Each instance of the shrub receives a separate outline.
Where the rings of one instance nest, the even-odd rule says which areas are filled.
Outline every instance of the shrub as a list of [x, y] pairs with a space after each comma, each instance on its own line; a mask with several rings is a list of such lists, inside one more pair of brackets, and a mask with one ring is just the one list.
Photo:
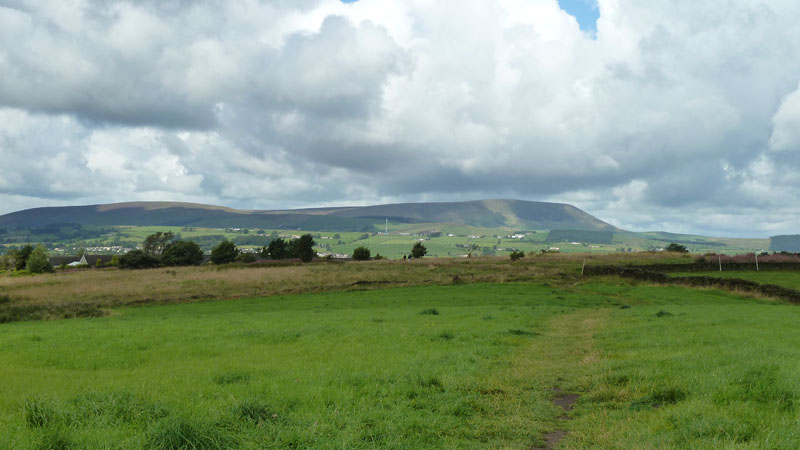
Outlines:
[[515, 261], [525, 256], [525, 253], [522, 251], [513, 251], [509, 256], [511, 260], [511, 261]]
[[162, 263], [167, 266], [181, 266], [198, 265], [202, 263], [203, 259], [203, 252], [195, 242], [189, 241], [177, 241], [170, 244], [164, 249], [162, 257]]
[[122, 269], [140, 269], [155, 268], [160, 266], [160, 261], [155, 257], [146, 253], [142, 250], [133, 250], [119, 258], [119, 267]]
[[671, 252], [684, 253], [688, 253], [688, 249], [683, 245], [674, 243], [670, 243], [665, 249], [665, 251]]
[[352, 257], [353, 260], [362, 261], [369, 260], [371, 256], [371, 253], [369, 249], [363, 246], [354, 249]]
[[211, 261], [215, 264], [225, 264], [234, 262], [239, 254], [239, 250], [232, 241], [223, 240], [211, 251]]
[[254, 254], [250, 253], [240, 253], [237, 257], [237, 261], [244, 263], [250, 263], [255, 262], [257, 258]]
[[413, 246], [411, 252], [411, 257], [414, 258], [420, 258], [424, 257], [427, 253], [427, 250], [425, 246], [420, 242], [416, 242]]
[[39, 273], [52, 272], [54, 271], [53, 267], [48, 258], [47, 251], [43, 246], [39, 245], [31, 253], [28, 257], [25, 268], [29, 273]]

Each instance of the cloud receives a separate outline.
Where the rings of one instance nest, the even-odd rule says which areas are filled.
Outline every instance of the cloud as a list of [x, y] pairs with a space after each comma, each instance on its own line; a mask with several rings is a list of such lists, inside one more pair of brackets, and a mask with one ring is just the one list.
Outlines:
[[[556, 0], [448, 1], [361, 0], [350, 4], [334, 0], [216, 2], [158, 1], [130, 2], [73, 0], [69, 2], [18, 0], [0, 7], [0, 155], [7, 168], [0, 176], [0, 196], [7, 211], [51, 203], [74, 203], [154, 199], [190, 200], [253, 208], [403, 201], [512, 197], [569, 201], [609, 221], [638, 230], [670, 226], [684, 231], [746, 234], [793, 230], [786, 203], [798, 203], [800, 182], [793, 174], [800, 142], [800, 74], [800, 8], [794, 1], [669, 1], [599, 0], [597, 34], [587, 35]], [[771, 225], [749, 219], [759, 202], [768, 204]], [[731, 218], [730, 224], [707, 221], [709, 216]]]

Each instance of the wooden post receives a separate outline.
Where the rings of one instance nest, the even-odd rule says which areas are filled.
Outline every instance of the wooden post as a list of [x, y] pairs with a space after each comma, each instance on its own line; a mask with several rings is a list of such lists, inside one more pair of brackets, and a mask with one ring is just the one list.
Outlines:
[[755, 253], [755, 260], [757, 272], [759, 271], [758, 259], [758, 255], [759, 254]]
[[584, 258], [581, 272], [581, 276], [583, 276], [584, 275], [584, 271], [586, 262], [586, 259]]
[[722, 256], [718, 256], [719, 267], [719, 271], [722, 272], [721, 257]]

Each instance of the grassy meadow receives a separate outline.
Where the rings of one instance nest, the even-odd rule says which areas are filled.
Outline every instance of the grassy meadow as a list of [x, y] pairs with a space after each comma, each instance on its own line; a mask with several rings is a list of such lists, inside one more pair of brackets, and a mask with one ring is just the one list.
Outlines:
[[[379, 449], [498, 448], [791, 449], [800, 447], [800, 363], [795, 354], [800, 343], [799, 306], [715, 290], [650, 285], [609, 277], [580, 277], [582, 263], [597, 264], [685, 261], [685, 256], [644, 254], [640, 255], [547, 255], [510, 262], [505, 258], [486, 258], [248, 267], [161, 269], [140, 271], [88, 270], [29, 277], [0, 276], [0, 312], [28, 308], [53, 318], [77, 304], [102, 310], [101, 317], [0, 322], [0, 449], [222, 449], [226, 448]], [[732, 277], [766, 277], [755, 281], [774, 283], [775, 276], [790, 284], [794, 272], [731, 272]]]

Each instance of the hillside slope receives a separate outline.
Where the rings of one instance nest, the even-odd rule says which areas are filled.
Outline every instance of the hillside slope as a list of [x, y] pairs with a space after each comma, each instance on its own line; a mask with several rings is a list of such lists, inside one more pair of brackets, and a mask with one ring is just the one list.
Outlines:
[[616, 227], [600, 220], [577, 208], [567, 204], [510, 200], [482, 200], [465, 202], [392, 204], [371, 206], [262, 211], [252, 211], [200, 204], [168, 202], [137, 202], [82, 206], [38, 208], [20, 211], [0, 216], [0, 228], [32, 228], [61, 223], [74, 223], [84, 225], [112, 225], [167, 226], [278, 228], [339, 231], [367, 231], [386, 220], [396, 223], [447, 223], [481, 227], [502, 227], [520, 229], [568, 229], [617, 231]]

